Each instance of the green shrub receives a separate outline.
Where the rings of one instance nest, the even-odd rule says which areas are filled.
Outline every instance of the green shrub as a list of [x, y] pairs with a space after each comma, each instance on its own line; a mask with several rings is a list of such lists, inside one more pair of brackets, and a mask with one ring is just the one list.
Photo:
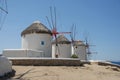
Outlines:
[[77, 58], [79, 57], [75, 54], [74, 54], [70, 57], [73, 58]]

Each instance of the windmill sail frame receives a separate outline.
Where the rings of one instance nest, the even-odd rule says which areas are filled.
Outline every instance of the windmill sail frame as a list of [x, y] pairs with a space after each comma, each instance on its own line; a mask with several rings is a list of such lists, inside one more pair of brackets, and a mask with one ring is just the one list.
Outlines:
[[[52, 7], [50, 7], [50, 17], [51, 17], [51, 22], [49, 19], [46, 15], [47, 20], [52, 32], [52, 35], [54, 37], [55, 40], [55, 57], [58, 58], [60, 54], [60, 49], [59, 49], [57, 38], [58, 36], [57, 36], [58, 34], [68, 34], [72, 32], [59, 32], [57, 31], [57, 16], [56, 16], [56, 7], [54, 7], [54, 12], [53, 10]], [[53, 12], [55, 13], [53, 14]], [[53, 16], [54, 15], [54, 16]]]

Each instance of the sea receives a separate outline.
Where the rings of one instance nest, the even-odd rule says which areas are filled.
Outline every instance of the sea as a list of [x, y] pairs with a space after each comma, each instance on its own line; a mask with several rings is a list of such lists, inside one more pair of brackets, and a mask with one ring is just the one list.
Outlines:
[[116, 64], [120, 66], [120, 61], [110, 61], [111, 63]]

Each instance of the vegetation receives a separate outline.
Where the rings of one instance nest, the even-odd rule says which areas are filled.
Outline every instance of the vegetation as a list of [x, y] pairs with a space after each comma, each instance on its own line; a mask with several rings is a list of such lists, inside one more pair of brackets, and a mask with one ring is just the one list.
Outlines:
[[74, 54], [70, 57], [73, 58], [78, 58], [78, 55]]

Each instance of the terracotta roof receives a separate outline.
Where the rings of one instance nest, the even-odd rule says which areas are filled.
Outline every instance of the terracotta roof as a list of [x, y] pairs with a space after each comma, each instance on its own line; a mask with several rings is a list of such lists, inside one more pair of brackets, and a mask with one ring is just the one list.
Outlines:
[[37, 33], [51, 34], [52, 36], [52, 32], [43, 24], [38, 21], [35, 22], [26, 28], [21, 34], [21, 36], [26, 34]]
[[[57, 38], [57, 43], [60, 44], [70, 44], [71, 42], [63, 35], [59, 35]], [[54, 40], [53, 43], [54, 45], [56, 42], [56, 40]]]

